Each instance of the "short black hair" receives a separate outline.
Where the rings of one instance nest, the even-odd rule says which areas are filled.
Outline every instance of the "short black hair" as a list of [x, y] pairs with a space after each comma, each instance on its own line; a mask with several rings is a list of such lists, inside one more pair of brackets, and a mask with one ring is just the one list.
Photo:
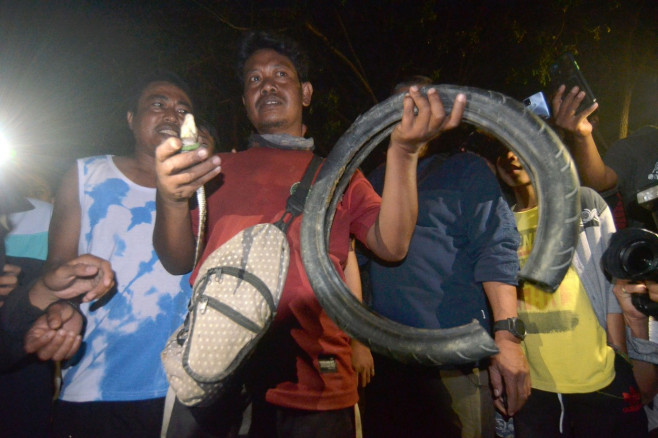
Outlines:
[[131, 92], [127, 99], [128, 103], [128, 111], [135, 113], [137, 112], [139, 100], [145, 89], [151, 84], [157, 82], [166, 82], [174, 85], [184, 91], [190, 99], [192, 104], [194, 104], [191, 89], [185, 80], [175, 73], [169, 70], [157, 69], [139, 78], [131, 88]]
[[298, 43], [286, 36], [273, 33], [262, 30], [255, 30], [246, 33], [239, 44], [236, 68], [236, 75], [240, 84], [243, 84], [244, 77], [244, 67], [249, 57], [259, 50], [266, 49], [270, 49], [289, 58], [293, 65], [301, 82], [308, 82], [309, 78], [309, 63], [308, 56]]

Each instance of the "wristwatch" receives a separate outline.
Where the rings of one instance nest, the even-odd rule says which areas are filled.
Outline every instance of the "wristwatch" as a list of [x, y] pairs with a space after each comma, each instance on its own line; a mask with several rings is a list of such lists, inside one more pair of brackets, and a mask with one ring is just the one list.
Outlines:
[[521, 340], [525, 339], [526, 333], [525, 325], [522, 320], [516, 317], [512, 317], [504, 320], [495, 321], [493, 327], [494, 332], [501, 330], [505, 330], [510, 332], [516, 337]]

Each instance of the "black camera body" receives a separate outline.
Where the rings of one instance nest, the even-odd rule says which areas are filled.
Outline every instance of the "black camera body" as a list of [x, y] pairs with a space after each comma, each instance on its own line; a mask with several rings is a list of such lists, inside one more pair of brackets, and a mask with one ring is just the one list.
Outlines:
[[[658, 281], [658, 234], [642, 228], [627, 228], [617, 232], [612, 236], [608, 247], [604, 253], [601, 262], [603, 269], [614, 278], [638, 282], [647, 280]], [[658, 303], [650, 300], [648, 294], [632, 294], [631, 298], [635, 307], [647, 316], [658, 317]]]

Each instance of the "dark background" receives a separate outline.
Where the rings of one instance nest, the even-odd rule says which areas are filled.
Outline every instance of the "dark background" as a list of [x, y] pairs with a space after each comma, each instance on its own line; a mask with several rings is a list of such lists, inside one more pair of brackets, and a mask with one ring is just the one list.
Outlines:
[[68, 1], [0, 0], [0, 129], [19, 152], [11, 168], [19, 177], [36, 172], [54, 184], [75, 158], [102, 153], [130, 153], [133, 143], [125, 122], [125, 97], [135, 78], [155, 68], [172, 68], [192, 84], [199, 113], [217, 126], [223, 150], [241, 145], [249, 132], [234, 71], [235, 45], [244, 30], [264, 27], [285, 33], [303, 43], [311, 56], [314, 99], [305, 119], [311, 134], [326, 152], [357, 116], [388, 96], [392, 85], [411, 74], [425, 74], [438, 83], [452, 83], [500, 91], [520, 100], [548, 86], [548, 66], [561, 52], [572, 50], [600, 103], [600, 127], [597, 142], [602, 152], [614, 141], [646, 123], [657, 123], [658, 69], [657, 2], [648, 0], [600, 1], [499, 0], [373, 1], [340, 0], [296, 1], [249, 0], [213, 1]]

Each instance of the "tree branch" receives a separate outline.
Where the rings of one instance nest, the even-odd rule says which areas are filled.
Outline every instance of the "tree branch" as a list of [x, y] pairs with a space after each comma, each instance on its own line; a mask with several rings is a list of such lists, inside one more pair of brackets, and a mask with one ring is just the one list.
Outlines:
[[193, 0], [197, 5], [206, 10], [209, 14], [217, 19], [229, 27], [235, 30], [241, 31], [245, 31], [251, 28], [245, 27], [240, 27], [233, 24], [229, 21], [208, 7], [200, 2], [195, 0]]
[[359, 58], [356, 53], [351, 42], [351, 39], [342, 19], [338, 11], [334, 9], [338, 21], [340, 25], [351, 53], [357, 65], [365, 80], [367, 80], [365, 70], [362, 65]]
[[347, 64], [349, 68], [353, 71], [368, 93], [371, 97], [374, 104], [378, 104], [378, 99], [365, 78], [358, 69], [341, 51], [334, 47], [324, 35], [310, 23], [307, 21], [305, 24], [306, 28], [318, 37], [323, 40], [332, 52]]

